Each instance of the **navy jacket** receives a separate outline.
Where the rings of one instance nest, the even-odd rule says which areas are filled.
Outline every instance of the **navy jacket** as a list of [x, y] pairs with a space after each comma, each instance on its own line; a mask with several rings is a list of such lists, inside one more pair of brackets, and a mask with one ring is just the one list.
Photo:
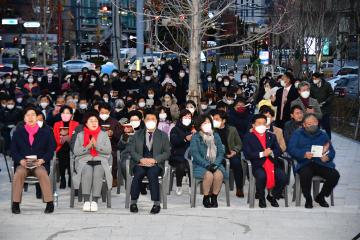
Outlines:
[[[262, 168], [263, 165], [266, 159], [266, 157], [264, 157], [260, 158], [260, 152], [261, 152], [265, 151], [257, 137], [252, 133], [248, 133], [245, 137], [243, 143], [243, 152], [245, 156], [246, 159], [251, 161], [252, 165], [253, 172], [255, 172], [258, 168]], [[274, 163], [275, 167], [279, 167], [279, 162], [278, 158], [282, 153], [281, 149], [274, 134], [269, 132], [266, 132], [266, 147], [272, 149], [274, 156], [274, 158], [269, 156], [269, 159]]]
[[[287, 151], [291, 156], [297, 160], [297, 164], [295, 167], [296, 172], [303, 167], [312, 162], [313, 162], [322, 166], [331, 168], [335, 168], [335, 165], [333, 161], [335, 157], [335, 151], [333, 147], [327, 134], [321, 130], [319, 130], [314, 134], [310, 134], [306, 132], [303, 128], [302, 128], [295, 131], [292, 135], [288, 144]], [[330, 146], [328, 156], [330, 160], [326, 162], [322, 162], [320, 158], [312, 158], [311, 160], [304, 158], [305, 153], [311, 151], [311, 145], [324, 145], [330, 142]]]
[[34, 135], [34, 141], [32, 147], [29, 142], [29, 136], [23, 124], [17, 126], [12, 138], [11, 145], [11, 156], [14, 162], [14, 169], [16, 169], [22, 159], [29, 155], [37, 155], [37, 159], [44, 159], [45, 163], [44, 166], [49, 172], [50, 166], [50, 161], [52, 160], [56, 146], [55, 139], [52, 131], [50, 127], [46, 126], [39, 128], [38, 132]]

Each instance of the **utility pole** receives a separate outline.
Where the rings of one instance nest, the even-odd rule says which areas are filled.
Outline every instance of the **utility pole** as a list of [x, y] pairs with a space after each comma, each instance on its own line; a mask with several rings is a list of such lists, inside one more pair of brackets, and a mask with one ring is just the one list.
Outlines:
[[42, 48], [43, 59], [44, 73], [45, 73], [46, 60], [46, 54], [47, 36], [47, 5], [48, 7], [47, 1], [49, 0], [44, 0], [43, 15], [43, 21], [44, 31], [43, 35], [44, 38]]
[[76, 5], [76, 56], [79, 60], [81, 58], [80, 41], [80, 31], [81, 27], [80, 10], [81, 0], [77, 0]]
[[62, 0], [58, 0], [58, 21], [58, 76], [60, 85], [61, 85], [62, 75], [62, 50], [63, 52], [62, 43]]
[[[140, 66], [139, 68], [141, 68], [141, 65], [144, 53], [144, 0], [137, 0], [136, 3], [136, 47], [137, 53], [136, 57], [138, 62], [137, 67]], [[141, 69], [137, 69], [135, 70], [139, 70]]]
[[121, 15], [119, 14], [120, 6], [120, 0], [115, 0], [115, 4], [113, 4], [112, 9], [112, 23], [113, 21], [112, 30], [112, 51], [113, 61], [114, 65], [118, 67], [118, 69], [121, 69], [121, 61], [120, 56], [121, 50], [122, 34]]

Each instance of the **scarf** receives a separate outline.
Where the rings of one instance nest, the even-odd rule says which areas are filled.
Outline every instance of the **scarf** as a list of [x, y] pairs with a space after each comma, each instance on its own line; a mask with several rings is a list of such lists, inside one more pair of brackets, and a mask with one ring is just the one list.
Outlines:
[[32, 146], [32, 145], [34, 141], [34, 135], [38, 132], [39, 128], [38, 124], [35, 124], [32, 128], [30, 125], [26, 124], [24, 125], [25, 129], [29, 135], [29, 142], [31, 146]]
[[[268, 189], [272, 189], [275, 185], [275, 178], [274, 167], [274, 163], [268, 158], [270, 157], [266, 157], [266, 159], [263, 165], [266, 175], [266, 188]], [[254, 129], [253, 133], [257, 138], [261, 144], [264, 150], [266, 149], [266, 133], [262, 135], [261, 135], [257, 132]]]
[[[100, 130], [101, 130], [99, 126], [97, 129], [93, 130], [91, 130], [86, 127], [84, 127], [84, 140], [83, 147], [86, 147], [90, 142], [91, 138], [94, 138], [96, 141]], [[93, 146], [90, 150], [90, 154], [94, 157], [99, 155], [98, 154], [95, 148]]]
[[207, 147], [207, 151], [206, 158], [208, 160], [212, 163], [214, 163], [216, 159], [217, 151], [217, 147], [216, 147], [213, 133], [207, 134], [206, 134], [201, 131], [200, 130], [200, 135], [202, 138]]

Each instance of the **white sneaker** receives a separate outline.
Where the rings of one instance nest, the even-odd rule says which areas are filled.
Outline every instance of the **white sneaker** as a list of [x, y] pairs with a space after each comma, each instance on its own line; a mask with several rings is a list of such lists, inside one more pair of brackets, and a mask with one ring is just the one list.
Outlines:
[[83, 207], [83, 211], [86, 212], [90, 212], [91, 210], [91, 203], [88, 201], [84, 203]]
[[92, 201], [91, 204], [91, 212], [97, 212], [98, 210], [98, 206], [96, 202]]
[[176, 187], [176, 195], [180, 196], [182, 193], [182, 187]]

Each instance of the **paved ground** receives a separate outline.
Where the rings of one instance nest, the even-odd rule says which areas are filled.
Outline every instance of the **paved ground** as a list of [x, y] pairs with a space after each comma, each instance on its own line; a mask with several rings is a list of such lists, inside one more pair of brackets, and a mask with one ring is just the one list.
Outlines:
[[204, 209], [201, 205], [201, 195], [197, 196], [197, 206], [194, 210], [189, 207], [189, 198], [186, 189], [184, 194], [179, 197], [172, 193], [168, 200], [168, 210], [162, 210], [158, 216], [153, 216], [148, 213], [152, 205], [148, 196], [142, 196], [139, 203], [140, 213], [135, 215], [128, 212], [124, 207], [124, 190], [119, 196], [113, 191], [113, 209], [106, 209], [104, 203], [100, 204], [99, 213], [85, 213], [81, 211], [82, 204], [76, 203], [74, 210], [69, 208], [69, 190], [63, 190], [59, 192], [59, 205], [54, 214], [46, 216], [43, 212], [44, 204], [35, 199], [34, 188], [30, 187], [28, 192], [23, 194], [22, 215], [11, 215], [9, 207], [9, 197], [10, 189], [3, 159], [0, 159], [2, 171], [0, 175], [0, 239], [4, 240], [11, 239], [21, 240], [44, 239], [144, 239], [238, 239], [291, 239], [342, 240], [351, 239], [360, 232], [360, 158], [360, 143], [339, 136], [334, 134], [334, 142], [337, 153], [337, 166], [341, 173], [341, 178], [335, 192], [335, 206], [328, 209], [320, 208], [316, 203], [314, 209], [308, 211], [303, 207], [295, 207], [293, 202], [288, 209], [284, 207], [284, 201], [280, 201], [281, 207], [277, 209], [269, 207], [263, 210], [256, 207], [249, 210], [245, 199], [237, 199], [232, 192], [231, 207], [225, 207], [224, 194], [220, 196], [220, 209]]

